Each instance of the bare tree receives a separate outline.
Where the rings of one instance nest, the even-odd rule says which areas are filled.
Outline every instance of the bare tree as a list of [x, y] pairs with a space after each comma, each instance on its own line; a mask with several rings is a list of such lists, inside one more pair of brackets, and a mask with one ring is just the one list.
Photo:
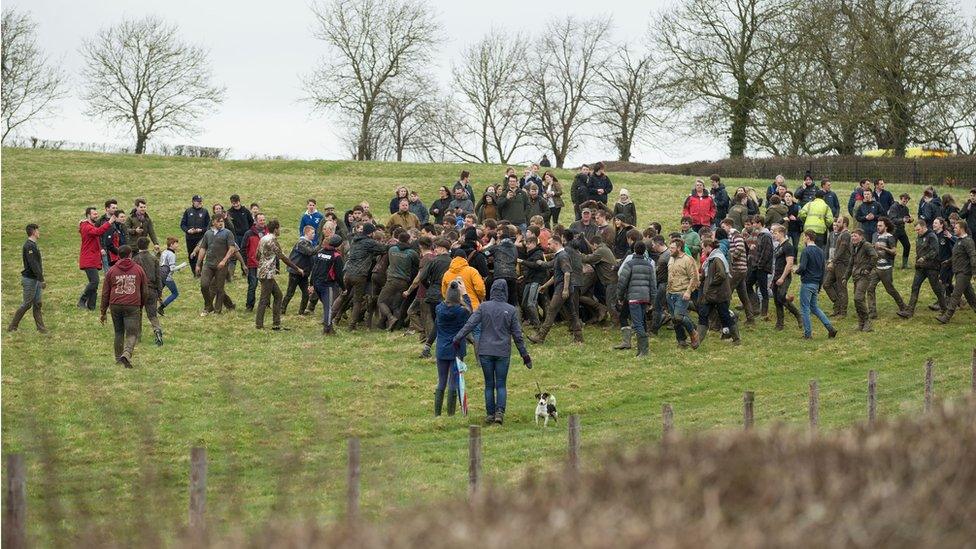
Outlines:
[[657, 78], [653, 66], [653, 57], [650, 53], [635, 54], [628, 45], [622, 45], [617, 48], [608, 60], [606, 67], [598, 71], [597, 90], [593, 100], [597, 110], [596, 121], [603, 130], [603, 137], [612, 143], [617, 150], [619, 161], [630, 161], [634, 144], [644, 135], [648, 133], [650, 124], [658, 124], [662, 122], [661, 118], [654, 116], [655, 107], [661, 107], [660, 98], [655, 95], [658, 90], [656, 84]]
[[2, 141], [6, 141], [7, 137], [14, 129], [31, 120], [43, 117], [49, 111], [53, 103], [64, 96], [65, 76], [58, 68], [50, 64], [37, 44], [36, 30], [37, 26], [28, 14], [19, 12], [11, 8], [4, 8], [2, 14], [2, 47], [0, 47], [0, 62], [2, 62], [2, 92], [0, 96], [3, 126]]
[[101, 30], [93, 39], [84, 41], [81, 51], [86, 63], [83, 74], [87, 82], [83, 96], [88, 104], [87, 115], [117, 126], [131, 128], [135, 135], [135, 154], [143, 154], [151, 137], [159, 133], [189, 134], [197, 131], [196, 122], [223, 101], [224, 88], [213, 84], [208, 52], [201, 47], [182, 42], [177, 27], [153, 16], [138, 20], [124, 20], [118, 25]]
[[430, 125], [436, 105], [436, 98], [428, 77], [417, 81], [405, 82], [387, 89], [381, 97], [378, 108], [378, 117], [383, 130], [381, 139], [389, 143], [389, 149], [397, 162], [403, 161], [405, 153], [422, 152], [429, 147], [428, 141], [432, 133]]
[[374, 115], [385, 90], [397, 80], [418, 73], [420, 67], [428, 63], [442, 31], [431, 8], [422, 0], [333, 0], [327, 3], [318, 3], [311, 6], [315, 17], [315, 37], [325, 42], [330, 50], [316, 70], [303, 80], [308, 99], [316, 109], [337, 110], [350, 120], [356, 121], [357, 144], [355, 158], [359, 160], [374, 159], [372, 134], [379, 119]]
[[593, 119], [595, 109], [590, 106], [594, 95], [593, 85], [597, 77], [597, 71], [605, 61], [612, 19], [605, 17], [583, 20], [568, 16], [548, 23], [535, 48], [527, 93], [533, 109], [533, 131], [545, 147], [552, 151], [557, 167], [562, 168], [569, 153], [577, 147], [587, 124]]
[[453, 76], [450, 88], [457, 91], [448, 125], [454, 125], [439, 134], [443, 147], [453, 156], [462, 161], [486, 163], [491, 162], [506, 164], [518, 150], [527, 145], [531, 134], [531, 104], [526, 97], [525, 88], [529, 85], [527, 52], [529, 43], [522, 34], [492, 30], [489, 34], [465, 50], [460, 65], [453, 67]]
[[894, 149], [896, 156], [904, 156], [906, 148], [913, 143], [924, 144], [942, 142], [947, 132], [943, 122], [946, 118], [945, 111], [973, 93], [976, 51], [976, 38], [971, 28], [966, 28], [956, 5], [943, 0], [841, 0], [841, 9], [853, 34], [858, 38], [857, 58], [870, 77], [877, 99], [870, 128], [878, 147]]
[[816, 67], [810, 57], [797, 55], [785, 58], [770, 71], [766, 79], [766, 99], [757, 105], [749, 131], [749, 141], [755, 147], [776, 156], [809, 154], [825, 138], [821, 127], [820, 111], [814, 91], [819, 84], [815, 81]]
[[743, 157], [748, 145], [747, 134], [756, 106], [767, 97], [766, 77], [784, 58], [792, 54], [800, 34], [789, 28], [790, 16], [795, 0], [683, 0], [681, 4], [663, 14], [652, 35], [663, 55], [666, 82], [676, 102], [690, 108], [698, 108], [696, 120], [702, 124], [715, 125], [728, 138], [730, 157]]

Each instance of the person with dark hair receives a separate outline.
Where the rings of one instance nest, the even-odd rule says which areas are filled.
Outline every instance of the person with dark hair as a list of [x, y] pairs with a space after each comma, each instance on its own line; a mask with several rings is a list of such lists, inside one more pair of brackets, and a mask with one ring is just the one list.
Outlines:
[[867, 300], [867, 294], [871, 279], [875, 272], [877, 260], [877, 251], [871, 243], [862, 229], [856, 229], [851, 233], [852, 255], [851, 264], [847, 275], [852, 278], [854, 287], [854, 300], [855, 308], [858, 318], [858, 330], [865, 332], [873, 331]]
[[227, 278], [227, 266], [230, 259], [238, 252], [233, 233], [224, 227], [224, 216], [214, 216], [211, 221], [212, 229], [206, 232], [198, 245], [196, 273], [200, 277], [201, 291], [204, 301], [204, 309], [200, 316], [206, 316], [212, 313], [221, 314], [223, 307], [233, 308], [233, 303], [226, 294], [224, 289]]
[[670, 258], [668, 272], [667, 301], [673, 324], [676, 338], [679, 347], [687, 346], [686, 337], [690, 338], [692, 348], [697, 349], [700, 342], [695, 325], [688, 315], [688, 309], [691, 303], [692, 295], [698, 288], [700, 284], [698, 264], [696, 260], [684, 252], [685, 242], [680, 238], [673, 238], [669, 244]]
[[131, 360], [140, 330], [141, 312], [148, 291], [146, 274], [140, 266], [131, 259], [131, 249], [127, 244], [119, 249], [120, 260], [109, 271], [106, 276], [102, 294], [100, 312], [100, 323], [104, 325], [109, 309], [111, 312], [115, 336], [114, 341], [114, 354], [117, 363], [127, 368], [132, 368]]
[[[461, 187], [466, 199], [470, 200], [472, 205], [474, 204], [476, 195], [474, 190], [470, 182], [470, 172], [466, 170], [462, 170], [459, 176], [459, 180], [454, 184], [454, 189]], [[470, 211], [466, 213], [471, 213]]]
[[855, 212], [858, 205], [863, 199], [863, 194], [865, 190], [870, 190], [871, 186], [871, 182], [870, 179], [865, 178], [860, 180], [859, 185], [852, 192], [848, 200], [847, 209], [851, 218], [855, 218]]
[[575, 343], [583, 343], [582, 325], [579, 315], [579, 295], [580, 283], [573, 284], [574, 270], [569, 249], [563, 245], [563, 238], [553, 234], [549, 241], [549, 250], [554, 256], [552, 260], [553, 268], [553, 276], [540, 287], [540, 291], [546, 290], [549, 286], [553, 286], [553, 294], [546, 312], [545, 319], [535, 334], [527, 336], [530, 341], [537, 344], [542, 344], [553, 326], [560, 311], [566, 312], [570, 323], [570, 327]]
[[583, 164], [575, 176], [571, 188], [571, 198], [574, 208], [575, 220], [581, 220], [582, 211], [582, 204], [589, 199], [589, 180], [591, 176], [591, 171], [589, 165]]
[[525, 191], [518, 186], [518, 180], [513, 173], [508, 179], [508, 184], [506, 188], [496, 191], [496, 196], [499, 218], [507, 221], [519, 227], [520, 231], [524, 231], [527, 221], [526, 211], [528, 206], [529, 199]]
[[730, 286], [739, 298], [746, 316], [746, 325], [754, 324], [755, 313], [752, 307], [752, 303], [748, 296], [746, 281], [748, 274], [748, 250], [743, 236], [740, 231], [736, 230], [731, 219], [724, 219], [719, 226], [726, 231], [728, 242], [728, 257], [730, 265]]
[[47, 332], [42, 315], [42, 290], [47, 286], [44, 277], [42, 260], [40, 251], [37, 245], [40, 233], [39, 226], [33, 222], [25, 227], [27, 238], [22, 247], [22, 259], [23, 269], [21, 273], [21, 282], [23, 289], [23, 296], [22, 303], [17, 309], [7, 329], [8, 333], [17, 331], [21, 320], [28, 310], [33, 310], [33, 316], [37, 331], [43, 334]]
[[934, 220], [941, 215], [941, 202], [936, 195], [933, 189], [930, 187], [924, 190], [922, 199], [919, 204], [918, 211], [918, 219], [924, 220], [930, 229]]
[[589, 178], [587, 182], [588, 195], [588, 199], [597, 201], [605, 205], [607, 204], [609, 194], [613, 189], [612, 183], [605, 172], [605, 167], [602, 162], [598, 162], [593, 167], [593, 173]]
[[831, 316], [837, 318], [842, 318], [846, 317], [849, 301], [848, 297], [847, 278], [851, 260], [851, 237], [848, 228], [848, 217], [841, 217], [835, 220], [833, 233], [828, 237], [828, 248], [826, 268], [826, 273], [822, 281], [822, 285], [828, 297], [833, 303], [833, 312]]
[[718, 174], [713, 174], [709, 177], [711, 186], [710, 193], [717, 209], [713, 220], [713, 224], [716, 228], [721, 221], [725, 219], [732, 204], [728, 193]]
[[886, 190], [886, 183], [884, 179], [880, 178], [876, 180], [874, 187], [874, 199], [879, 205], [881, 207], [882, 215], [886, 214], [894, 203], [894, 197], [890, 191]]
[[637, 337], [637, 357], [647, 356], [649, 351], [649, 343], [645, 319], [645, 309], [655, 302], [658, 287], [656, 277], [655, 263], [646, 256], [646, 247], [643, 241], [638, 241], [633, 244], [633, 256], [628, 260], [623, 262], [618, 273], [619, 277], [612, 292], [621, 309], [627, 307], [631, 324], [631, 330]]
[[320, 247], [313, 242], [314, 225], [310, 223], [303, 225], [303, 232], [290, 252], [289, 257], [298, 268], [287, 267], [288, 283], [281, 306], [281, 315], [286, 315], [288, 305], [297, 291], [300, 299], [298, 315], [302, 316], [312, 313], [318, 300], [317, 293], [304, 291], [309, 285], [308, 277], [311, 270], [311, 262]]
[[127, 233], [127, 241], [135, 243], [139, 237], [146, 236], [150, 239], [154, 246], [154, 251], [158, 254], [160, 250], [154, 227], [153, 222], [148, 213], [147, 208], [147, 201], [143, 198], [136, 198], [134, 202], [134, 207], [130, 213], [125, 225]]
[[180, 224], [180, 228], [184, 233], [191, 272], [196, 272], [197, 255], [192, 252], [203, 238], [205, 232], [211, 225], [211, 219], [209, 211], [203, 205], [201, 195], [193, 195], [191, 202], [191, 206], [184, 211]]
[[[99, 218], [95, 225], [100, 226], [106, 222], [107, 222], [110, 217], [117, 214], [118, 208], [118, 203], [116, 199], [112, 198], [105, 201], [104, 204], [104, 213]], [[111, 265], [108, 252], [104, 247], [104, 242], [101, 252], [102, 260], [102, 270], [107, 273], [107, 272]]]
[[824, 252], [815, 245], [816, 233], [812, 231], [805, 231], [804, 236], [804, 242], [805, 246], [801, 255], [797, 273], [801, 278], [800, 298], [801, 306], [801, 315], [804, 333], [803, 339], [812, 339], [811, 312], [819, 319], [828, 331], [828, 338], [835, 338], [838, 332], [832, 325], [829, 319], [818, 306], [817, 299], [823, 279], [825, 264]]
[[365, 299], [368, 282], [376, 259], [387, 253], [388, 247], [374, 238], [375, 226], [367, 222], [362, 227], [360, 232], [351, 237], [345, 265], [343, 285], [344, 291], [338, 302], [336, 303], [332, 321], [334, 323], [344, 311], [350, 300], [352, 304], [352, 315], [349, 321], [348, 330], [354, 331], [361, 320], [366, 306]]
[[873, 237], [877, 227], [877, 219], [883, 215], [886, 211], [875, 198], [871, 190], [864, 190], [862, 201], [856, 212], [855, 217], [861, 225], [861, 229], [864, 233], [865, 238], [869, 243], [873, 241]]
[[441, 224], [443, 221], [444, 215], [450, 211], [451, 191], [445, 186], [441, 186], [438, 190], [439, 195], [437, 200], [432, 203], [429, 209], [429, 214], [433, 216], [435, 224]]
[[507, 294], [508, 286], [504, 280], [495, 280], [492, 285], [490, 299], [474, 310], [464, 325], [452, 338], [452, 343], [459, 352], [463, 339], [477, 327], [481, 329], [476, 349], [485, 380], [485, 395], [486, 423], [503, 425], [507, 401], [507, 392], [506, 381], [509, 368], [512, 342], [514, 342], [526, 367], [531, 369], [532, 361], [524, 342], [521, 325], [515, 307], [509, 303]]
[[[840, 211], [840, 205], [839, 198], [835, 192], [831, 190], [832, 186], [830, 179], [825, 177], [821, 180], [820, 187], [824, 194], [823, 199], [830, 209], [833, 218], [837, 218]], [[826, 224], [829, 230], [830, 224]]]
[[972, 309], [976, 313], [976, 293], [973, 289], [972, 279], [976, 271], [976, 247], [972, 236], [969, 232], [967, 222], [960, 220], [955, 223], [954, 232], [957, 238], [956, 243], [953, 248], [951, 262], [954, 279], [953, 289], [948, 301], [947, 309], [936, 319], [943, 324], [947, 324], [961, 304], [963, 296]]
[[[944, 289], [946, 301], [953, 291], [952, 284], [953, 280], [951, 263], [952, 253], [955, 243], [955, 236], [950, 228], [950, 224], [944, 218], [938, 217], [932, 222], [932, 230], [936, 235], [938, 239], [939, 249], [938, 259], [939, 263], [939, 277]], [[939, 303], [933, 303], [928, 308], [933, 311], [940, 311]]]
[[903, 318], [911, 318], [914, 313], [922, 284], [927, 278], [936, 297], [940, 310], [944, 313], [947, 309], [944, 289], [939, 278], [939, 272], [940, 264], [938, 258], [940, 249], [938, 238], [924, 219], [920, 219], [914, 224], [917, 237], [916, 245], [915, 275], [912, 283], [910, 300], [906, 308], [896, 313]]
[[166, 248], [162, 253], [159, 259], [160, 265], [160, 277], [164, 286], [170, 290], [170, 294], [159, 306], [157, 312], [160, 316], [164, 316], [164, 311], [179, 295], [178, 287], [173, 276], [177, 271], [189, 265], [186, 261], [180, 264], [176, 264], [176, 251], [179, 240], [174, 237], [167, 237], [166, 242]]
[[800, 208], [801, 208], [814, 199], [817, 191], [812, 175], [808, 171], [805, 175], [803, 182], [795, 191], [793, 194]]
[[[144, 301], [146, 316], [152, 326], [157, 347], [163, 345], [163, 334], [158, 316], [158, 306], [161, 298], [163, 283], [160, 273], [160, 266], [159, 259], [148, 251], [149, 241], [148, 237], [140, 237], [136, 243], [138, 251], [131, 259], [142, 268], [146, 278], [146, 293]], [[140, 323], [140, 338], [141, 336], [141, 321]]]
[[419, 270], [420, 257], [415, 244], [411, 242], [410, 234], [406, 231], [397, 234], [397, 242], [390, 247], [387, 255], [389, 263], [386, 280], [378, 296], [377, 307], [380, 326], [392, 331], [406, 311], [407, 299], [402, 294], [410, 285]]
[[[703, 226], [711, 226], [713, 220], [716, 214], [716, 206], [712, 198], [705, 187], [704, 182], [700, 178], [695, 180], [693, 193], [687, 197], [683, 205], [682, 216], [691, 220], [691, 228], [696, 234]], [[698, 253], [696, 251], [691, 254], [697, 257]]]
[[757, 215], [750, 218], [750, 225], [755, 242], [754, 248], [755, 260], [750, 266], [746, 284], [750, 300], [758, 302], [755, 289], [758, 288], [758, 292], [761, 297], [760, 314], [763, 320], [768, 321], [769, 289], [769, 279], [773, 269], [773, 261], [774, 245], [771, 233], [765, 226], [762, 218]]
[[802, 231], [813, 230], [817, 235], [817, 245], [822, 249], [826, 248], [828, 231], [832, 226], [835, 215], [833, 212], [833, 206], [827, 203], [825, 199], [826, 193], [821, 189], [815, 191], [814, 198], [803, 206], [800, 210], [798, 217], [803, 223]]
[[733, 344], [739, 344], [740, 338], [737, 323], [731, 313], [729, 308], [732, 292], [730, 281], [728, 261], [718, 246], [717, 241], [711, 238], [707, 238], [702, 241], [702, 250], [705, 257], [702, 267], [702, 281], [699, 292], [699, 300], [698, 307], [699, 319], [697, 330], [699, 345], [705, 340], [708, 331], [710, 312], [716, 311], [722, 325], [728, 332]]
[[749, 217], [748, 208], [746, 204], [748, 200], [748, 195], [744, 192], [739, 191], [735, 194], [732, 206], [729, 210], [728, 217], [732, 222], [734, 228], [739, 231], [743, 230], [748, 222]]
[[310, 225], [313, 229], [311, 240], [313, 247], [318, 247], [318, 243], [319, 229], [321, 224], [324, 219], [324, 215], [317, 210], [317, 201], [313, 198], [309, 198], [306, 203], [306, 210], [301, 217], [298, 232], [300, 236], [304, 235], [304, 228]]
[[254, 217], [254, 225], [246, 232], [242, 241], [242, 246], [240, 252], [244, 260], [244, 265], [246, 268], [247, 287], [246, 298], [246, 312], [252, 312], [256, 302], [256, 292], [258, 285], [257, 271], [258, 263], [256, 256], [260, 238], [267, 234], [266, 221], [266, 215], [259, 212]]
[[474, 213], [474, 203], [472, 199], [470, 199], [464, 187], [460, 186], [455, 186], [453, 191], [454, 193], [454, 199], [452, 199], [448, 205], [448, 213], [462, 216]]
[[788, 298], [789, 287], [791, 283], [793, 268], [796, 255], [792, 242], [788, 237], [788, 231], [783, 225], [777, 224], [772, 226], [771, 234], [775, 245], [773, 260], [773, 292], [776, 322], [775, 328], [778, 332], [784, 329], [784, 309], [789, 311], [797, 321], [798, 326], [802, 331], [803, 327], [800, 313]]
[[959, 211], [959, 217], [967, 222], [967, 233], [971, 239], [975, 233], [976, 235], [976, 186], [969, 191], [969, 197], [962, 207]]
[[867, 302], [869, 319], [877, 319], [876, 289], [879, 282], [883, 284], [886, 291], [894, 300], [899, 310], [905, 310], [905, 304], [893, 281], [893, 272], [897, 241], [891, 233], [894, 225], [888, 217], [881, 217], [878, 221], [878, 227], [874, 247], [877, 251], [877, 260], [876, 267], [871, 276], [867, 292]]
[[124, 212], [117, 212], [115, 216], [115, 221], [111, 223], [110, 229], [101, 236], [101, 244], [103, 252], [103, 262], [107, 260], [109, 267], [119, 260], [118, 250], [122, 245], [129, 244], [131, 248], [133, 243], [127, 243], [127, 233], [125, 229], [126, 215]]
[[545, 226], [548, 228], [558, 224], [561, 210], [564, 206], [563, 193], [562, 185], [561, 185], [553, 172], [547, 170], [543, 175], [542, 195], [547, 202], [549, 214], [545, 219]]
[[331, 336], [334, 332], [332, 320], [332, 306], [335, 300], [336, 292], [342, 289], [343, 271], [343, 263], [342, 256], [338, 248], [342, 243], [342, 237], [333, 234], [327, 241], [323, 241], [322, 245], [316, 252], [312, 259], [307, 291], [311, 293], [315, 292], [322, 303], [323, 313], [323, 334]]
[[85, 272], [88, 281], [78, 301], [78, 307], [94, 311], [96, 307], [99, 278], [99, 269], [103, 266], [102, 255], [103, 250], [100, 241], [101, 236], [107, 232], [116, 220], [116, 216], [112, 214], [104, 223], [95, 224], [99, 216], [95, 207], [87, 207], [85, 211], [85, 218], [79, 222], [79, 232], [81, 236], [81, 243], [79, 257], [79, 269]]
[[279, 260], [294, 269], [301, 278], [304, 274], [303, 270], [284, 254], [278, 241], [278, 237], [280, 233], [280, 224], [277, 219], [273, 219], [267, 223], [268, 233], [261, 238], [258, 245], [257, 258], [259, 264], [257, 274], [261, 287], [261, 291], [255, 316], [255, 327], [263, 330], [265, 311], [273, 297], [272, 310], [273, 323], [272, 330], [277, 331], [281, 330], [281, 309], [282, 293], [276, 279], [279, 267]]
[[894, 229], [893, 234], [902, 247], [902, 269], [907, 269], [911, 246], [911, 242], [907, 234], [906, 225], [914, 221], [907, 206], [911, 196], [906, 193], [902, 193], [899, 198], [899, 202], [892, 205], [886, 214], [894, 224]]

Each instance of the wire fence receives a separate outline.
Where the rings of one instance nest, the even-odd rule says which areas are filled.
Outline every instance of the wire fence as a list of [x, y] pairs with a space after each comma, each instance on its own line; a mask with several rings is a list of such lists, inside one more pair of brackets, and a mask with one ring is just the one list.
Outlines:
[[[257, 517], [253, 524], [280, 518], [354, 522], [387, 509], [413, 506], [426, 495], [479, 494], [488, 484], [513, 482], [511, 471], [501, 471], [493, 462], [515, 453], [515, 461], [544, 457], [549, 468], [561, 468], [569, 481], [584, 468], [597, 466], [601, 455], [626, 440], [667, 441], [679, 431], [699, 431], [716, 425], [702, 425], [702, 411], [665, 401], [649, 403], [649, 413], [640, 416], [587, 421], [585, 415], [573, 414], [548, 429], [532, 425], [506, 430], [470, 425], [465, 434], [457, 429], [428, 440], [401, 442], [395, 434], [334, 440], [328, 451], [297, 442], [255, 450], [253, 456], [236, 456], [215, 444], [211, 447], [194, 444], [183, 457], [156, 455], [151, 434], [142, 443], [144, 452], [134, 454], [132, 460], [90, 473], [92, 465], [58, 451], [49, 434], [41, 433], [30, 453], [7, 454], [4, 463], [3, 546], [15, 548], [109, 539], [122, 544], [160, 544], [176, 538], [207, 539], [249, 523], [244, 517]], [[837, 406], [859, 403], [861, 421], [870, 429], [882, 417], [908, 411], [929, 414], [937, 402], [938, 380], [952, 378], [953, 393], [964, 376], [969, 391], [976, 396], [976, 352], [975, 348], [964, 372], [954, 364], [941, 366], [930, 359], [919, 367], [917, 381], [896, 386], [886, 385], [884, 372], [872, 369], [840, 383], [810, 380], [786, 401], [764, 399], [763, 391], [746, 390], [740, 399], [713, 403], [728, 408], [726, 428], [734, 422], [746, 430], [778, 422], [784, 411], [793, 423], [806, 424], [815, 434]], [[269, 462], [277, 485], [271, 487], [250, 477], [249, 465]], [[429, 478], [410, 478], [421, 464], [435, 464], [436, 475]], [[883, 407], [888, 400], [898, 404], [886, 412]], [[535, 470], [526, 470], [524, 480], [531, 480]]]
[[976, 186], [976, 155], [939, 158], [881, 158], [856, 156], [789, 157], [749, 158], [725, 159], [717, 161], [704, 161], [681, 164], [665, 164], [655, 165], [624, 162], [605, 162], [607, 170], [708, 177], [712, 173], [728, 178], [742, 178], [771, 180], [780, 174], [792, 181], [802, 180], [808, 172], [816, 181], [826, 177], [834, 181], [858, 181], [864, 178], [883, 179], [889, 183], [901, 183], [970, 189]]

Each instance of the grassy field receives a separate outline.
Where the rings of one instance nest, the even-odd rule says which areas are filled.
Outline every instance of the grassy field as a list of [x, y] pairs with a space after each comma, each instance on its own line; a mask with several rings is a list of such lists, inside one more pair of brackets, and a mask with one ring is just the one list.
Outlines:
[[[149, 515], [155, 523], [184, 524], [189, 447], [206, 445], [210, 459], [208, 512], [216, 524], [252, 525], [272, 511], [329, 520], [341, 514], [344, 489], [345, 440], [352, 434], [363, 438], [363, 508], [368, 517], [384, 516], [392, 509], [464, 492], [467, 478], [466, 428], [483, 416], [481, 372], [469, 374], [473, 418], [432, 418], [431, 403], [436, 374], [433, 363], [416, 358], [420, 348], [415, 339], [381, 332], [346, 334], [323, 341], [314, 319], [288, 315], [289, 333], [255, 332], [252, 318], [242, 311], [200, 319], [200, 291], [186, 270], [177, 275], [181, 295], [163, 318], [166, 346], [156, 349], [149, 338], [136, 348], [133, 371], [113, 364], [110, 326], [99, 326], [96, 314], [74, 308], [86, 277], [77, 269], [78, 223], [85, 207], [115, 196], [127, 210], [134, 196], [145, 196], [159, 236], [179, 235], [179, 218], [194, 193], [202, 194], [208, 204], [236, 193], [283, 221], [282, 245], [291, 247], [307, 196], [345, 209], [364, 198], [384, 212], [396, 184], [419, 190], [428, 204], [439, 185], [452, 183], [462, 166], [366, 162], [222, 161], [4, 149], [2, 160], [2, 315], [5, 326], [20, 300], [20, 251], [26, 222], [39, 222], [48, 288], [43, 299], [50, 336], [38, 337], [28, 316], [18, 333], [2, 335], [2, 451], [27, 454], [31, 534], [40, 539], [64, 535], [81, 516], [125, 535]], [[859, 334], [852, 318], [839, 322], [840, 336], [828, 341], [819, 329], [813, 341], [801, 341], [795, 327], [778, 334], [767, 322], [743, 331], [744, 344], [733, 348], [711, 337], [698, 352], [678, 350], [669, 331], [652, 340], [649, 361], [611, 351], [619, 332], [611, 326], [586, 327], [586, 346], [570, 346], [566, 328], [557, 326], [545, 347], [530, 347], [536, 366], [532, 372], [513, 364], [506, 426], [485, 430], [485, 472], [492, 483], [509, 484], [533, 469], [551, 469], [565, 452], [564, 424], [544, 432], [533, 425], [535, 382], [556, 392], [562, 415], [582, 414], [585, 460], [598, 461], [608, 447], [630, 445], [660, 436], [660, 405], [673, 404], [677, 428], [696, 431], [738, 425], [743, 390], [755, 390], [757, 424], [806, 422], [807, 383], [820, 380], [822, 426], [829, 428], [851, 424], [865, 415], [866, 371], [878, 369], [879, 412], [881, 416], [916, 412], [922, 407], [922, 365], [927, 356], [936, 359], [936, 393], [953, 396], [968, 387], [970, 351], [976, 344], [976, 313], [963, 310], [944, 328], [925, 307], [933, 298], [925, 287], [918, 316], [907, 322], [896, 317], [893, 302], [881, 291], [875, 333]], [[613, 185], [630, 189], [643, 227], [653, 219], [675, 229], [690, 177], [612, 173]], [[501, 178], [501, 166], [470, 166], [476, 191]], [[907, 299], [911, 271], [896, 270], [896, 283]], [[228, 288], [235, 300], [242, 300], [246, 284], [237, 276]], [[919, 188], [892, 185], [891, 192], [919, 195]], [[845, 199], [853, 185], [839, 182], [834, 189]], [[766, 182], [731, 180], [726, 185], [750, 184], [763, 189]]]

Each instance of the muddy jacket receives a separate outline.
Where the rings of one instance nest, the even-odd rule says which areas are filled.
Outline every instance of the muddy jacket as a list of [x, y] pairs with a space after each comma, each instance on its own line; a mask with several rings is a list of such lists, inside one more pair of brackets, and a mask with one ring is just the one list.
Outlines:
[[[158, 241], [154, 229], [153, 223], [148, 213], [144, 217], [140, 218], [136, 213], [136, 209], [133, 209], [126, 221], [125, 226], [127, 233], [128, 241], [134, 245], [136, 244], [138, 238], [144, 236], [149, 238], [153, 244], [158, 245]], [[141, 233], [136, 231], [141, 228]]]
[[163, 287], [163, 280], [160, 274], [160, 267], [158, 258], [147, 250], [141, 250], [132, 257], [133, 261], [141, 267], [145, 273], [147, 284], [147, 289], [152, 292], [157, 296], [161, 294]]
[[861, 243], [852, 247], [852, 255], [851, 264], [847, 276], [851, 277], [856, 281], [871, 274], [875, 269], [878, 256], [877, 251], [872, 244], [863, 239]]
[[851, 262], [851, 243], [850, 232], [845, 229], [836, 238], [836, 247], [833, 253], [829, 259], [835, 269], [840, 269], [840, 272], [846, 272]]
[[773, 268], [772, 259], [773, 261], [774, 244], [770, 232], [764, 228], [757, 236], [755, 269], [761, 272], [768, 273], [772, 273]]
[[940, 246], [936, 234], [930, 230], [917, 238], [916, 243], [916, 260], [915, 265], [916, 269], [939, 269], [940, 266], [939, 257]]
[[364, 277], [369, 275], [371, 271], [376, 258], [386, 253], [388, 249], [387, 245], [376, 240], [369, 236], [358, 234], [352, 237], [350, 248], [346, 258], [345, 275], [352, 276]]
[[545, 260], [543, 251], [539, 246], [531, 250], [526, 252], [522, 266], [522, 272], [524, 277], [523, 282], [525, 284], [537, 283], [541, 285], [548, 279], [549, 275], [548, 263]]
[[765, 217], [765, 226], [770, 227], [774, 224], [784, 224], [784, 219], [788, 216], [789, 210], [785, 204], [780, 203], [775, 205], [769, 206], [767, 209]]
[[972, 237], [968, 235], [957, 240], [952, 252], [951, 264], [953, 273], [957, 275], [961, 274], [971, 276], [976, 272], [976, 246]]
[[604, 286], [617, 282], [617, 259], [612, 251], [605, 244], [601, 244], [590, 254], [583, 255], [583, 263], [592, 265], [599, 280]]
[[706, 261], [704, 270], [704, 274], [701, 289], [703, 303], [724, 303], [730, 301], [732, 292], [729, 274], [720, 251], [714, 250], [719, 253], [711, 253]]
[[105, 277], [102, 294], [100, 312], [105, 314], [110, 305], [124, 305], [141, 307], [145, 302], [147, 291], [147, 282], [146, 275], [142, 268], [130, 258], [124, 258], [110, 268]]
[[388, 252], [389, 264], [387, 271], [387, 279], [392, 278], [409, 282], [412, 281], [419, 269], [419, 255], [416, 249], [406, 244], [397, 244], [390, 247]]
[[493, 273], [495, 279], [505, 278], [514, 279], [517, 277], [516, 268], [518, 253], [512, 239], [505, 238], [496, 244], [486, 249], [484, 253], [491, 255], [494, 259], [494, 266]]

